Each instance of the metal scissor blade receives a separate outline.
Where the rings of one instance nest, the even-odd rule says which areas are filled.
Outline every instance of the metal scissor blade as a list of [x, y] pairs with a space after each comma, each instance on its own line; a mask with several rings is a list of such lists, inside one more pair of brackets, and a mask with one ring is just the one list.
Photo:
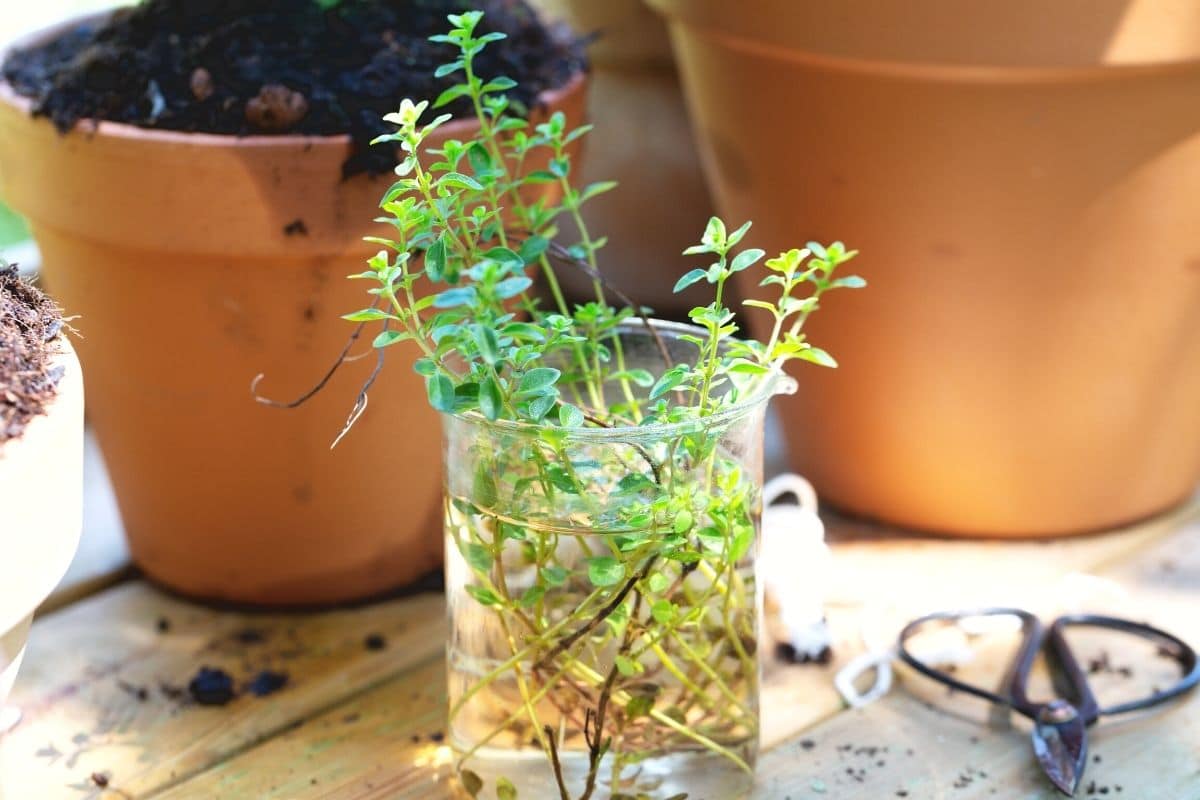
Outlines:
[[1083, 719], [1071, 705], [1062, 701], [1054, 701], [1040, 711], [1032, 733], [1033, 748], [1043, 770], [1052, 783], [1066, 796], [1073, 796], [1081, 781], [1087, 758], [1086, 725]]

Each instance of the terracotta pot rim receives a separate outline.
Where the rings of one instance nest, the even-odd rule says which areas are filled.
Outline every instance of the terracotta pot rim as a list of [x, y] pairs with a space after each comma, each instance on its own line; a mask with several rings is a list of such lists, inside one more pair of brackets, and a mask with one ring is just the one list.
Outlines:
[[961, 64], [946, 62], [924, 62], [887, 57], [876, 58], [824, 53], [801, 47], [789, 47], [759, 40], [753, 36], [728, 29], [718, 29], [691, 19], [672, 9], [669, 0], [648, 0], [651, 6], [670, 21], [686, 27], [696, 36], [719, 42], [730, 49], [768, 55], [776, 59], [807, 65], [829, 71], [906, 80], [967, 84], [1023, 84], [1082, 83], [1183, 73], [1200, 67], [1200, 56], [1142, 63], [1099, 63], [1083, 65], [1017, 65]]
[[[179, 131], [144, 127], [128, 123], [86, 118], [78, 121], [72, 130], [62, 135], [79, 133], [91, 137], [97, 136], [115, 139], [137, 140], [158, 144], [206, 147], [329, 149], [346, 150], [352, 145], [349, 133], [327, 135], [297, 134], [266, 135], [260, 134], [245, 135]], [[0, 52], [0, 65], [4, 64], [14, 51], [31, 47], [83, 22], [110, 16], [114, 11], [82, 14], [26, 34], [8, 43]], [[587, 70], [578, 70], [564, 84], [544, 91], [537, 97], [544, 106], [558, 105], [562, 99], [582, 89], [588, 78]], [[32, 114], [33, 100], [17, 92], [8, 80], [0, 78], [0, 101], [21, 111], [33, 121], [38, 121]], [[441, 128], [450, 133], [473, 130], [476, 126], [474, 119], [453, 119]]]

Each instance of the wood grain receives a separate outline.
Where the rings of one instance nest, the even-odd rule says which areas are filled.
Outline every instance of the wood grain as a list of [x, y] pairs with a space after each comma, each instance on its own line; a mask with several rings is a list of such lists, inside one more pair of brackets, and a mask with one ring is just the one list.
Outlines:
[[[219, 798], [361, 800], [451, 797], [448, 747], [444, 744], [443, 606], [440, 597], [424, 595], [363, 608], [318, 614], [270, 615], [222, 612], [187, 603], [134, 580], [39, 620], [15, 699], [27, 715], [20, 728], [0, 742], [0, 798], [16, 800], [69, 798], [177, 800]], [[1186, 521], [1194, 509], [1111, 534], [1044, 544], [880, 537], [873, 529], [842, 522], [834, 532], [836, 564], [830, 613], [839, 659], [828, 667], [767, 665], [763, 696], [763, 742], [756, 798], [887, 798], [906, 791], [910, 798], [1050, 798], [1033, 767], [1025, 730], [989, 728], [987, 711], [912, 680], [867, 710], [846, 712], [831, 685], [834, 670], [871, 640], [889, 638], [902, 620], [930, 606], [1018, 601], [1047, 613], [1070, 602], [1069, 590], [1093, 586], [1063, 580], [1073, 572], [1106, 573], [1127, 593], [1114, 599], [1112, 586], [1089, 599], [1123, 603], [1133, 616], [1147, 617], [1200, 641], [1200, 522]], [[1088, 772], [1116, 798], [1199, 800], [1200, 705], [1191, 700], [1160, 715], [1096, 728], [1094, 744], [1103, 761]], [[262, 668], [285, 669], [292, 680], [284, 690], [267, 698], [242, 697], [224, 708], [202, 708], [165, 697], [160, 686], [181, 687], [201, 664], [223, 667], [243, 681]], [[985, 677], [1003, 655], [986, 652], [971, 668]], [[1165, 793], [1139, 793], [1138, 776], [1153, 775]], [[363, 638], [376, 631], [388, 639], [386, 651], [367, 650]], [[107, 791], [94, 785], [93, 773], [107, 777]], [[167, 634], [156, 631], [159, 618], [171, 620]], [[147, 700], [137, 700], [136, 689], [147, 688]]]
[[[143, 797], [186, 779], [418, 664], [440, 657], [445, 636], [441, 596], [422, 595], [365, 608], [306, 615], [270, 615], [215, 611], [167, 596], [144, 583], [133, 581], [36, 622], [27, 659], [12, 700], [25, 714], [20, 726], [0, 740], [0, 798], [7, 800], [43, 800], [101, 796], [92, 776], [97, 774], [128, 797]], [[195, 672], [204, 665], [226, 669], [240, 685], [265, 668], [289, 673], [289, 684], [279, 693], [261, 699], [246, 695], [221, 708], [198, 706], [179, 696]], [[388, 647], [379, 651], [365, 648], [365, 637], [373, 633], [383, 636]], [[166, 620], [170, 629], [159, 633], [159, 620]]]

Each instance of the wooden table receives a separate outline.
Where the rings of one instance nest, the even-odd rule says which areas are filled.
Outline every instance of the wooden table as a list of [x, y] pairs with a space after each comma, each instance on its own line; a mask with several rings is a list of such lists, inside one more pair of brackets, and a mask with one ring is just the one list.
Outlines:
[[[25, 712], [21, 725], [0, 740], [0, 797], [6, 800], [239, 798], [338, 799], [451, 797], [449, 753], [444, 743], [443, 604], [439, 594], [422, 594], [355, 609], [309, 614], [234, 613], [190, 604], [131, 577], [39, 618], [13, 700]], [[829, 521], [837, 565], [829, 611], [838, 657], [831, 666], [768, 664], [763, 699], [764, 746], [754, 798], [878, 800], [882, 798], [1054, 798], [1033, 764], [1025, 726], [1006, 729], [986, 707], [908, 676], [884, 699], [862, 710], [846, 710], [831, 685], [835, 667], [863, 650], [862, 637], [887, 638], [904, 618], [930, 608], [1004, 602], [1048, 613], [1079, 602], [1153, 622], [1200, 643], [1200, 501], [1160, 519], [1109, 534], [1048, 543], [965, 542], [908, 537], [841, 520]], [[1093, 754], [1081, 796], [1152, 800], [1200, 799], [1200, 699], [1191, 698], [1158, 713], [1093, 729]], [[202, 664], [223, 668], [243, 681], [266, 669], [288, 673], [288, 685], [265, 698], [245, 694], [222, 708], [185, 703], [179, 692]], [[1167, 679], [1168, 669], [1153, 655], [1111, 649], [1108, 661], [1096, 660], [1097, 680], [1116, 693]], [[987, 654], [967, 669], [983, 675], [998, 664]], [[1065, 577], [1073, 572], [1101, 576], [1107, 581]]]

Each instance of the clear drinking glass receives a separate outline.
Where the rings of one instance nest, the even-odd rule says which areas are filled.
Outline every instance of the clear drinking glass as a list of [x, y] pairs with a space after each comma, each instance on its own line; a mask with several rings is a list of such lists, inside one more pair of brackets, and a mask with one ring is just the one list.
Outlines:
[[[608, 428], [562, 428], [486, 420], [477, 414], [444, 416], [446, 480], [445, 524], [450, 734], [461, 781], [480, 797], [494, 797], [509, 781], [523, 798], [635, 796], [737, 798], [750, 789], [759, 744], [759, 641], [762, 589], [754, 574], [761, 507], [763, 419], [771, 395], [794, 388], [789, 377], [768, 375], [750, 397], [703, 421]], [[664, 346], [674, 364], [696, 359], [697, 348], [679, 337], [698, 332], [689, 326], [655, 322], [658, 340], [640, 323], [623, 325], [619, 336], [625, 367], [662, 374]]]

